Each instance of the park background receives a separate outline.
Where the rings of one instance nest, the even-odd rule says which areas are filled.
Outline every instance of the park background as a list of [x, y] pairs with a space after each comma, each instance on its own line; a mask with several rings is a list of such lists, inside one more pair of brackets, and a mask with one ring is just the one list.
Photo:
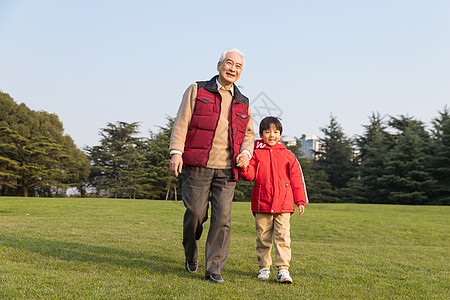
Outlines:
[[407, 115], [416, 117], [430, 127], [439, 110], [449, 103], [450, 87], [450, 30], [448, 22], [450, 4], [447, 0], [313, 1], [232, 1], [222, 2], [200, 1], [110, 1], [2, 0], [0, 4], [0, 90], [34, 110], [56, 113], [64, 124], [65, 133], [71, 136], [79, 148], [96, 145], [99, 141], [98, 131], [111, 121], [140, 122], [142, 135], [147, 136], [149, 130], [157, 131], [159, 126], [165, 125], [167, 116], [175, 117], [183, 91], [196, 80], [209, 80], [216, 72], [216, 64], [222, 51], [230, 47], [237, 47], [245, 53], [246, 64], [238, 83], [252, 102], [263, 92], [281, 109], [286, 138], [290, 140], [303, 134], [321, 135], [320, 128], [327, 123], [331, 114], [336, 116], [349, 137], [363, 133], [362, 125], [368, 123], [368, 117], [374, 112], [390, 116]]
[[[317, 299], [354, 298], [449, 299], [449, 269], [450, 126], [448, 106], [450, 91], [450, 29], [448, 21], [449, 1], [297, 1], [159, 2], [137, 1], [5, 1], [0, 1], [0, 242], [0, 296], [6, 298], [298, 298]], [[183, 211], [182, 201], [155, 201], [159, 199], [180, 200], [180, 181], [168, 172], [168, 137], [182, 95], [187, 86], [197, 80], [207, 80], [215, 74], [219, 54], [227, 47], [239, 47], [246, 55], [246, 65], [238, 85], [252, 102], [264, 93], [279, 109], [266, 111], [280, 115], [285, 128], [284, 141], [298, 141], [302, 134], [317, 134], [325, 146], [313, 161], [302, 157], [300, 142], [289, 147], [302, 164], [311, 203], [302, 217], [292, 217], [294, 284], [289, 288], [278, 286], [273, 278], [266, 286], [255, 280], [254, 232], [249, 204], [252, 183], [238, 182], [233, 210], [231, 255], [224, 273], [227, 284], [222, 287], [208, 285], [201, 277], [185, 274], [180, 236]]]
[[[61, 3], [57, 1], [1, 1], [0, 6], [0, 40], [4, 41], [0, 51], [1, 126], [0, 137], [0, 195], [60, 196], [69, 195], [124, 198], [179, 199], [180, 182], [168, 172], [168, 136], [183, 93], [187, 86], [197, 80], [207, 80], [215, 74], [218, 57], [226, 47], [237, 47], [246, 53], [246, 65], [238, 84], [250, 100], [256, 121], [267, 114], [281, 116], [284, 127], [283, 138], [302, 163], [311, 202], [399, 203], [404, 204], [448, 204], [449, 190], [448, 102], [450, 94], [450, 32], [447, 20], [450, 4], [446, 1], [378, 1], [374, 3], [324, 1], [316, 3], [305, 1], [211, 3], [199, 1], [195, 2], [151, 3], [144, 1], [81, 1]], [[321, 146], [311, 161], [303, 157], [300, 138], [303, 134], [320, 136]], [[248, 201], [251, 184], [239, 182], [235, 200]]]

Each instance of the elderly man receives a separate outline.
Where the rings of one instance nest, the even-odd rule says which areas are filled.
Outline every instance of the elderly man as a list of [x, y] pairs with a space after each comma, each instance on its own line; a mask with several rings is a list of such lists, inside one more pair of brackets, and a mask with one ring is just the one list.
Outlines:
[[170, 163], [170, 168], [176, 176], [183, 170], [182, 198], [186, 209], [183, 224], [183, 244], [185, 251], [185, 267], [188, 272], [198, 272], [198, 260], [197, 241], [202, 236], [203, 224], [208, 218], [209, 200], [211, 204], [211, 220], [205, 248], [205, 276], [207, 280], [216, 283], [223, 283], [222, 271], [228, 257], [230, 238], [232, 201], [238, 176], [237, 167], [246, 167], [252, 155], [254, 142], [253, 122], [248, 98], [241, 94], [235, 83], [240, 77], [244, 64], [243, 53], [237, 49], [233, 48], [224, 51], [220, 57], [217, 67], [218, 74], [208, 81], [199, 81], [189, 86], [183, 96], [172, 133], [170, 144], [170, 152], [172, 156]]

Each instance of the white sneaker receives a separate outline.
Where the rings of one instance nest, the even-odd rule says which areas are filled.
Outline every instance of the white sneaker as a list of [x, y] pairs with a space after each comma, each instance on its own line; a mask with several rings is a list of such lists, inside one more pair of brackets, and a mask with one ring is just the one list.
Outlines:
[[277, 280], [281, 283], [289, 284], [292, 283], [292, 279], [289, 274], [289, 271], [284, 269], [280, 269], [278, 272], [277, 276]]
[[261, 280], [268, 280], [269, 278], [270, 273], [270, 269], [268, 268], [264, 268], [260, 269], [260, 270], [257, 278]]

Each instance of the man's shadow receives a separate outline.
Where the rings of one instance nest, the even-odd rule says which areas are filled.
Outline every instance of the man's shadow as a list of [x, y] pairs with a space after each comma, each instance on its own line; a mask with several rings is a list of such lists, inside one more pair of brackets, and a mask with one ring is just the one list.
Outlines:
[[[46, 257], [50, 257], [65, 261], [91, 262], [97, 264], [115, 265], [121, 267], [140, 269], [145, 270], [151, 273], [159, 273], [164, 274], [168, 272], [181, 277], [192, 278], [192, 274], [187, 273], [184, 266], [184, 257], [179, 259], [173, 257], [161, 255], [151, 255], [140, 252], [134, 252], [121, 249], [103, 246], [90, 245], [77, 242], [55, 240], [38, 237], [16, 236], [17, 235], [0, 234], [0, 246], [19, 249], [39, 254]], [[253, 276], [253, 273], [249, 270], [244, 271], [231, 268], [227, 268], [226, 272], [233, 273], [236, 275]], [[203, 277], [201, 270], [197, 276]]]
[[169, 272], [179, 276], [190, 276], [184, 269], [183, 261], [173, 258], [165, 256], [144, 254], [140, 252], [134, 252], [116, 248], [101, 246], [97, 246], [68, 241], [62, 241], [40, 238], [0, 234], [0, 246], [14, 248], [36, 253], [46, 257], [50, 257], [65, 261], [91, 262], [97, 264], [115, 265], [121, 267], [141, 269], [149, 271], [151, 273], [165, 273]]

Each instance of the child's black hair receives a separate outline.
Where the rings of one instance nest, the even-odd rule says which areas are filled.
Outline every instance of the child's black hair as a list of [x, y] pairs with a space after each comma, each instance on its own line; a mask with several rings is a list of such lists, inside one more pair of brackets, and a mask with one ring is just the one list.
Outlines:
[[280, 118], [272, 116], [268, 116], [261, 120], [259, 127], [259, 131], [260, 135], [262, 135], [264, 130], [268, 130], [270, 129], [270, 125], [273, 124], [276, 128], [276, 129], [280, 131], [280, 134], [282, 134], [283, 129], [282, 124], [280, 120]]

